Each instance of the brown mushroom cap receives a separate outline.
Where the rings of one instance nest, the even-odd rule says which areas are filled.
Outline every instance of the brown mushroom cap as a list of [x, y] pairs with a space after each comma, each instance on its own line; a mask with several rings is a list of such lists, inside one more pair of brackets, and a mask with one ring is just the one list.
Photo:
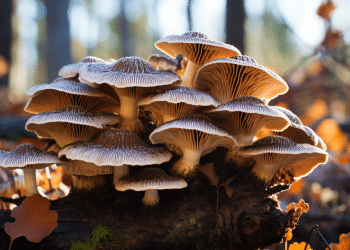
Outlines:
[[269, 136], [255, 142], [249, 146], [243, 147], [239, 150], [239, 154], [246, 157], [251, 157], [255, 159], [256, 163], [251, 171], [262, 179], [269, 183], [270, 183], [273, 178], [280, 169], [290, 172], [293, 177], [298, 178], [306, 175], [309, 173], [320, 164], [326, 162], [328, 158], [328, 154], [324, 151], [314, 146], [307, 144], [298, 144], [287, 138], [279, 136]]
[[285, 93], [288, 89], [287, 83], [280, 77], [270, 70], [258, 64], [253, 58], [246, 56], [238, 56], [230, 58], [223, 58], [214, 60], [207, 63], [198, 70], [194, 83], [194, 89], [204, 92], [209, 94], [218, 100], [223, 104], [228, 102], [237, 97], [246, 96], [253, 96], [262, 100], [266, 103], [277, 96]]
[[38, 148], [30, 144], [21, 144], [11, 151], [0, 151], [0, 167], [6, 168], [10, 170], [13, 170], [21, 168], [24, 172], [25, 185], [26, 191], [26, 195], [30, 196], [38, 193], [36, 181], [36, 174], [35, 170], [38, 169], [44, 168], [52, 164], [58, 163], [56, 164], [62, 163], [58, 158], [56, 154], [49, 152], [42, 151]]
[[46, 112], [35, 115], [29, 118], [26, 124], [25, 129], [29, 131], [34, 131], [39, 138], [54, 139], [60, 147], [62, 147], [73, 142], [83, 140], [89, 140], [94, 137], [98, 133], [107, 129], [107, 126], [114, 125], [120, 121], [119, 116], [106, 112], [89, 112], [81, 107], [72, 106], [52, 111]]
[[[96, 171], [99, 171], [98, 166], [105, 168], [110, 166], [117, 171], [115, 172], [118, 176], [118, 170], [127, 171], [124, 166], [147, 165], [160, 164], [164, 162], [169, 161], [172, 155], [169, 151], [164, 148], [158, 147], [151, 147], [145, 142], [135, 133], [131, 131], [118, 129], [110, 129], [112, 130], [107, 130], [101, 133], [92, 140], [88, 142], [78, 142], [65, 146], [59, 153], [60, 158], [64, 156], [72, 161], [78, 161], [87, 162], [97, 166]], [[84, 168], [83, 164], [70, 171], [74, 174], [88, 175], [82, 172]], [[96, 175], [96, 173], [89, 170], [89, 174]]]
[[115, 186], [118, 191], [132, 190], [139, 191], [146, 191], [142, 202], [146, 205], [154, 205], [158, 203], [159, 199], [158, 190], [173, 189], [181, 189], [187, 187], [187, 183], [182, 179], [178, 177], [172, 177], [168, 175], [162, 170], [158, 168], [146, 168], [137, 173], [135, 176], [126, 176], [122, 178], [117, 182]]
[[219, 126], [228, 130], [235, 134], [237, 141], [237, 146], [245, 146], [251, 144], [255, 134], [264, 127], [271, 130], [284, 130], [290, 123], [287, 117], [281, 112], [270, 106], [266, 105], [258, 98], [250, 96], [245, 96], [243, 97], [238, 97], [227, 103], [220, 105], [215, 109], [212, 110], [207, 113], [215, 122]]
[[114, 58], [107, 61], [104, 60], [93, 56], [87, 56], [77, 63], [71, 64], [66, 65], [61, 68], [58, 74], [59, 76], [66, 77], [74, 77], [78, 75], [81, 67], [87, 64], [93, 64], [97, 63], [102, 64], [106, 64], [115, 62]]
[[199, 162], [201, 156], [209, 153], [217, 147], [220, 146], [225, 147], [230, 149], [235, 147], [237, 143], [235, 136], [228, 131], [220, 128], [214, 125], [212, 120], [203, 115], [197, 114], [194, 114], [185, 116], [173, 121], [163, 124], [154, 130], [150, 135], [150, 139], [153, 144], [161, 143], [165, 143], [169, 149], [182, 155], [182, 158], [175, 163], [172, 168], [175, 173], [185, 175], [193, 174]]
[[179, 54], [180, 54], [187, 58], [189, 62], [188, 63], [185, 74], [183, 78], [182, 85], [190, 87], [193, 87], [193, 80], [198, 69], [202, 65], [214, 59], [228, 57], [237, 56], [241, 55], [240, 51], [235, 47], [231, 45], [220, 42], [210, 40], [210, 38], [205, 34], [198, 32], [188, 32], [182, 35], [171, 35], [156, 42], [155, 45], [158, 49], [162, 51], [168, 55], [174, 58]]
[[160, 93], [152, 93], [142, 98], [138, 101], [138, 105], [144, 107], [148, 111], [152, 112], [152, 116], [161, 124], [181, 117], [189, 114], [196, 113], [200, 112], [206, 109], [211, 108], [217, 107], [220, 103], [209, 95], [205, 93], [197, 91], [185, 86], [177, 86], [170, 89]]
[[27, 95], [31, 96], [24, 109], [27, 112], [36, 114], [48, 111], [52, 111], [69, 106], [80, 106], [89, 111], [103, 111], [117, 113], [119, 108], [119, 103], [109, 95], [109, 94], [102, 90], [94, 88], [86, 84], [79, 82], [77, 78], [61, 78], [56, 79], [55, 81], [49, 84], [43, 84], [34, 86], [28, 90]]
[[119, 60], [113, 64], [90, 64], [81, 68], [79, 72], [79, 79], [91, 85], [106, 83], [113, 87], [120, 100], [120, 110], [119, 114], [121, 118], [121, 123], [119, 124], [119, 128], [126, 129], [137, 132], [142, 131], [142, 126], [138, 122], [138, 109], [137, 102], [140, 97], [150, 92], [156, 91], [160, 91], [164, 89], [170, 88], [178, 84], [180, 79], [178, 75], [174, 72], [169, 70], [157, 70], [150, 64], [141, 58], [135, 57], [127, 57]]

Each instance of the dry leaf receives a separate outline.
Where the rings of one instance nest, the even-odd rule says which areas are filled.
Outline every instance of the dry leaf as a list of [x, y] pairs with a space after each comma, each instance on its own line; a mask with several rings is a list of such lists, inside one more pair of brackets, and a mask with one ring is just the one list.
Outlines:
[[287, 211], [291, 210], [294, 206], [296, 209], [296, 214], [298, 214], [298, 215], [309, 211], [309, 205], [302, 199], [301, 199], [298, 204], [292, 203], [287, 206], [286, 211]]
[[303, 189], [304, 185], [305, 185], [303, 180], [298, 180], [300, 181], [293, 182], [289, 190], [287, 191], [291, 194], [296, 194], [301, 193], [299, 192]]
[[[343, 250], [350, 249], [350, 233], [346, 234], [341, 234], [339, 238], [339, 244], [333, 243], [330, 244], [330, 246], [332, 249], [333, 250]], [[329, 250], [329, 248], [325, 248], [328, 250]]]
[[13, 240], [24, 235], [28, 241], [38, 243], [44, 238], [50, 234], [58, 225], [57, 218], [58, 220], [58, 215], [56, 211], [52, 211], [49, 209], [50, 205], [50, 201], [38, 194], [32, 196], [28, 197], [23, 201], [21, 205], [15, 208], [11, 212], [11, 216], [17, 220], [14, 222], [9, 222], [5, 223], [4, 229], [7, 234], [11, 237], [11, 246], [13, 241]]
[[231, 198], [233, 194], [233, 188], [232, 188], [228, 186], [224, 186], [225, 191], [228, 197]]
[[218, 182], [219, 182], [219, 178], [216, 173], [214, 167], [214, 162], [210, 163], [208, 163], [199, 167], [199, 171], [205, 175], [212, 186], [217, 186]]
[[[289, 246], [288, 250], [304, 250], [306, 245], [306, 243], [304, 242], [298, 243], [297, 242], [293, 243], [293, 244]], [[307, 250], [312, 250], [309, 244], [306, 249]]]
[[331, 0], [327, 0], [326, 2], [321, 4], [317, 11], [317, 14], [321, 17], [327, 20], [329, 20], [333, 12], [337, 7], [335, 4], [333, 4]]
[[287, 232], [285, 237], [285, 241], [287, 242], [291, 240], [293, 236], [292, 233], [292, 229], [291, 228], [287, 228]]

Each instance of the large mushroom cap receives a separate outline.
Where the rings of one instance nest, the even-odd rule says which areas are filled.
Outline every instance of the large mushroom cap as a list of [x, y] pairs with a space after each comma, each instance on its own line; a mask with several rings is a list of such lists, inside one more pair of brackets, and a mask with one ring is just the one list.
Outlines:
[[96, 111], [117, 112], [119, 107], [119, 103], [103, 90], [95, 88], [83, 83], [79, 82], [77, 78], [61, 78], [56, 79], [55, 81], [49, 84], [43, 84], [34, 86], [28, 90], [27, 95], [31, 96], [24, 109], [27, 112], [35, 114], [48, 111], [52, 111], [69, 106], [80, 106], [89, 111]]
[[227, 103], [220, 105], [215, 109], [208, 112], [208, 116], [212, 117], [218, 126], [222, 127], [232, 132], [236, 135], [238, 146], [243, 146], [251, 144], [255, 134], [264, 127], [271, 130], [284, 130], [290, 123], [286, 115], [270, 106], [266, 105], [258, 98], [249, 96], [245, 96], [243, 97], [238, 97]]
[[89, 112], [80, 107], [72, 106], [52, 111], [41, 113], [33, 116], [28, 119], [25, 129], [29, 131], [34, 131], [39, 138], [54, 139], [60, 147], [62, 147], [73, 142], [81, 140], [88, 140], [94, 137], [97, 133], [107, 129], [107, 126], [114, 125], [119, 122], [119, 116], [106, 112]]
[[253, 58], [246, 56], [238, 56], [230, 58], [223, 58], [214, 60], [207, 63], [198, 70], [194, 83], [194, 89], [205, 92], [217, 99], [223, 104], [228, 102], [237, 97], [246, 96], [253, 96], [265, 101], [265, 103], [279, 95], [286, 93], [288, 89], [287, 83], [280, 77], [270, 70], [258, 64]]
[[115, 62], [114, 58], [107, 61], [104, 60], [93, 56], [87, 56], [77, 63], [71, 64], [66, 65], [61, 68], [58, 74], [59, 76], [66, 77], [74, 77], [78, 75], [81, 67], [87, 64], [96, 64], [96, 63], [100, 64], [104, 64], [111, 63]]
[[165, 53], [174, 58], [179, 54], [182, 55], [188, 59], [188, 64], [183, 78], [182, 85], [186, 86], [193, 87], [193, 80], [199, 67], [204, 64], [214, 59], [228, 57], [237, 56], [242, 55], [238, 49], [231, 45], [220, 42], [210, 40], [208, 36], [202, 33], [198, 32], [188, 32], [182, 35], [172, 35], [162, 39], [156, 42], [155, 45], [156, 47]]
[[314, 146], [307, 144], [298, 144], [287, 138], [279, 136], [269, 136], [255, 142], [249, 146], [243, 147], [239, 150], [239, 154], [246, 157], [251, 157], [255, 159], [256, 163], [251, 171], [262, 179], [264, 179], [268, 182], [270, 182], [277, 172], [282, 170], [281, 168], [291, 173], [292, 176], [297, 178], [305, 175], [309, 173], [320, 164], [326, 162], [328, 158], [328, 154], [324, 151]]
[[177, 86], [170, 89], [160, 93], [152, 93], [142, 98], [138, 101], [138, 105], [145, 107], [145, 110], [152, 112], [153, 117], [160, 123], [162, 123], [170, 121], [192, 113], [199, 112], [209, 108], [217, 107], [220, 103], [209, 95], [205, 93], [197, 91], [191, 88], [184, 86]]
[[160, 143], [165, 143], [167, 147], [179, 154], [183, 155], [182, 158], [173, 165], [173, 170], [175, 173], [184, 175], [193, 174], [199, 162], [200, 157], [210, 152], [219, 146], [225, 147], [231, 149], [235, 147], [237, 143], [234, 135], [228, 131], [214, 125], [212, 120], [203, 115], [197, 114], [193, 114], [185, 116], [173, 121], [165, 123], [160, 126], [153, 131], [150, 136], [150, 139], [153, 144]]

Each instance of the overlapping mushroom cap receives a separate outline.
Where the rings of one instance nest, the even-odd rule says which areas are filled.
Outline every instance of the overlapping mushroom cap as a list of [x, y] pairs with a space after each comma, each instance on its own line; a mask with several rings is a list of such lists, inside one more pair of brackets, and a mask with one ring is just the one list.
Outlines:
[[35, 169], [41, 169], [53, 164], [57, 164], [62, 163], [58, 158], [56, 154], [49, 152], [42, 151], [38, 148], [30, 144], [21, 144], [11, 151], [0, 151], [0, 167], [6, 168], [12, 170], [19, 169], [19, 168], [23, 169], [24, 173], [26, 191], [26, 195], [29, 196], [36, 194], [38, 194], [36, 183], [36, 176]]
[[26, 124], [25, 129], [29, 131], [34, 131], [39, 138], [54, 139], [60, 147], [62, 147], [73, 142], [83, 140], [88, 140], [94, 137], [98, 133], [107, 129], [107, 127], [117, 124], [120, 120], [118, 116], [114, 114], [106, 112], [89, 112], [80, 107], [71, 106], [53, 111], [46, 112], [35, 115], [29, 118]]
[[188, 59], [188, 63], [185, 74], [183, 78], [182, 85], [185, 86], [193, 87], [193, 80], [198, 69], [202, 65], [214, 59], [228, 57], [237, 56], [241, 55], [240, 51], [235, 47], [231, 45], [216, 41], [211, 40], [206, 34], [198, 32], [188, 32], [182, 35], [171, 35], [159, 40], [154, 45], [160, 50], [172, 57], [175, 58], [179, 53]]
[[89, 111], [95, 111], [118, 112], [119, 107], [119, 103], [103, 90], [92, 87], [78, 81], [77, 77], [73, 78], [61, 78], [56, 79], [55, 81], [49, 84], [43, 84], [34, 86], [28, 90], [27, 95], [31, 96], [24, 109], [27, 112], [35, 114], [48, 111], [52, 111], [69, 106], [80, 106]]
[[200, 114], [194, 114], [185, 116], [173, 121], [163, 124], [154, 130], [150, 135], [150, 139], [153, 144], [160, 143], [165, 143], [169, 149], [182, 155], [182, 158], [175, 163], [172, 168], [175, 173], [185, 175], [189, 175], [193, 174], [199, 162], [201, 156], [209, 153], [217, 147], [220, 146], [231, 149], [235, 147], [237, 143], [234, 135], [228, 131], [214, 125], [212, 120], [205, 116]]
[[209, 95], [205, 93], [197, 91], [191, 88], [184, 86], [177, 86], [170, 89], [160, 93], [152, 93], [142, 98], [138, 101], [138, 105], [145, 107], [145, 110], [152, 112], [153, 117], [161, 124], [181, 117], [186, 115], [205, 110], [205, 109], [217, 107], [220, 103]]
[[113, 64], [90, 64], [81, 68], [79, 72], [79, 79], [83, 82], [93, 85], [106, 83], [113, 87], [120, 100], [120, 110], [119, 114], [121, 118], [121, 123], [119, 124], [119, 128], [126, 129], [137, 132], [142, 131], [142, 128], [137, 119], [138, 113], [137, 101], [141, 96], [150, 92], [159, 91], [169, 88], [178, 84], [180, 79], [178, 75], [173, 71], [169, 70], [157, 70], [150, 64], [141, 58], [135, 57], [127, 57], [119, 60]]
[[[172, 155], [169, 151], [161, 147], [152, 147], [145, 142], [135, 133], [131, 131], [118, 129], [110, 129], [112, 130], [107, 130], [101, 133], [92, 140], [88, 142], [78, 142], [68, 145], [62, 149], [59, 153], [60, 158], [64, 156], [68, 159], [87, 162], [94, 164], [96, 166], [111, 166], [115, 167], [115, 172], [118, 172], [118, 167], [122, 171], [127, 171], [124, 166], [147, 165], [160, 164], [164, 162], [169, 161]], [[79, 170], [72, 170], [70, 171], [75, 173]]]
[[251, 171], [269, 184], [277, 172], [288, 172], [292, 178], [296, 179], [304, 176], [311, 172], [312, 170], [320, 164], [326, 162], [328, 158], [328, 154], [324, 151], [314, 146], [307, 144], [298, 144], [287, 138], [279, 136], [269, 136], [253, 143], [252, 145], [243, 147], [239, 150], [239, 154], [246, 157], [251, 157], [255, 159], [256, 163]]
[[194, 83], [194, 87], [195, 89], [209, 94], [218, 100], [223, 104], [228, 102], [237, 97], [246, 96], [253, 96], [262, 100], [266, 103], [277, 96], [285, 93], [288, 89], [287, 83], [280, 77], [270, 70], [258, 64], [253, 58], [246, 56], [238, 56], [230, 58], [223, 58], [214, 60], [207, 63], [198, 70]]
[[126, 176], [118, 180], [115, 186], [118, 191], [132, 190], [139, 191], [145, 191], [145, 194], [143, 198], [143, 203], [146, 205], [154, 205], [158, 203], [159, 199], [158, 190], [173, 189], [181, 189], [187, 187], [187, 183], [182, 179], [178, 177], [173, 177], [168, 175], [162, 170], [158, 168], [147, 168], [142, 170], [133, 176]]
[[87, 64], [106, 64], [113, 63], [117, 60], [111, 59], [107, 61], [104, 60], [93, 56], [87, 56], [77, 63], [71, 64], [66, 65], [61, 68], [58, 74], [59, 76], [66, 77], [73, 77], [77, 76], [81, 67]]
[[276, 131], [285, 129], [290, 123], [286, 115], [272, 107], [264, 104], [261, 100], [255, 97], [247, 96], [242, 97], [238, 97], [227, 103], [220, 105], [215, 109], [208, 112], [208, 115], [214, 120], [217, 125], [234, 133], [237, 140], [237, 146], [245, 146], [251, 144], [255, 134], [264, 127], [271, 130], [276, 130]]

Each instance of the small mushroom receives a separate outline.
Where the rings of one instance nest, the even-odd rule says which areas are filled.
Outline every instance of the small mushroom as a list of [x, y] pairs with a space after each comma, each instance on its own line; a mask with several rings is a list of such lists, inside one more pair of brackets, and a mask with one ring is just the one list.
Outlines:
[[150, 63], [154, 68], [161, 70], [172, 70], [174, 71], [182, 78], [184, 74], [185, 70], [187, 66], [188, 60], [186, 59], [181, 55], [177, 55], [174, 59], [164, 55], [153, 54], [148, 57], [146, 61]]
[[62, 163], [58, 158], [56, 154], [49, 152], [42, 151], [38, 148], [30, 144], [21, 144], [11, 151], [0, 151], [0, 166], [9, 170], [22, 169], [24, 173], [24, 180], [25, 184], [26, 196], [31, 196], [38, 193], [36, 179], [36, 169], [41, 169], [46, 167], [52, 164], [57, 164]]
[[179, 54], [183, 56], [188, 59], [188, 63], [181, 85], [186, 86], [193, 88], [193, 81], [195, 77], [196, 73], [200, 66], [212, 60], [219, 58], [237, 56], [241, 55], [240, 51], [235, 47], [231, 45], [211, 40], [206, 34], [198, 32], [188, 32], [181, 35], [171, 35], [157, 41], [155, 45], [158, 49], [162, 51], [168, 55], [174, 58]]
[[137, 173], [135, 176], [126, 176], [118, 180], [115, 186], [118, 191], [134, 190], [135, 191], [145, 191], [145, 194], [142, 200], [145, 206], [153, 206], [157, 204], [160, 199], [158, 194], [158, 190], [173, 189], [181, 189], [187, 187], [187, 183], [182, 179], [178, 177], [173, 177], [168, 175], [162, 170], [158, 168], [146, 168]]

